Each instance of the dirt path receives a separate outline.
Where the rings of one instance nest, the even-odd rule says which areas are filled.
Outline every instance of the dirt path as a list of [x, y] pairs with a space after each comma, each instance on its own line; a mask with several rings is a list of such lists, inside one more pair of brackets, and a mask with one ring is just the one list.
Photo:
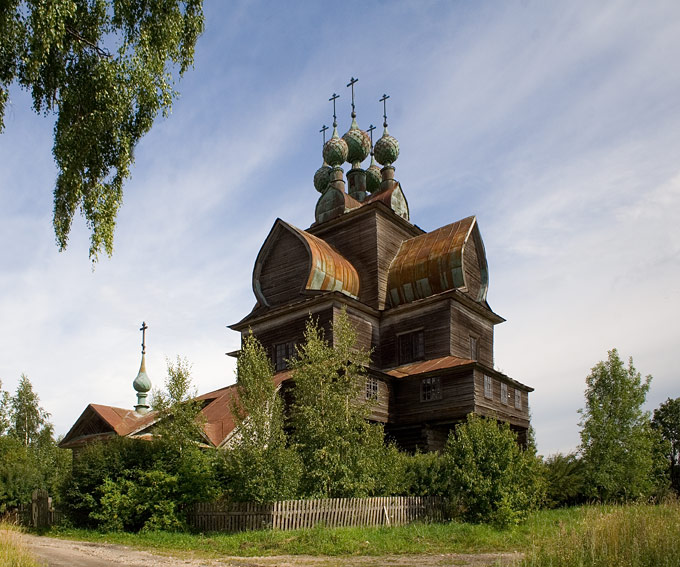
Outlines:
[[486, 567], [494, 565], [508, 566], [521, 557], [517, 554], [487, 554], [403, 555], [375, 557], [368, 556], [335, 557], [283, 556], [243, 558], [239, 557], [225, 557], [218, 560], [173, 557], [135, 550], [121, 545], [80, 542], [28, 535], [23, 535], [24, 540], [32, 552], [50, 567], [228, 567], [424, 567]]

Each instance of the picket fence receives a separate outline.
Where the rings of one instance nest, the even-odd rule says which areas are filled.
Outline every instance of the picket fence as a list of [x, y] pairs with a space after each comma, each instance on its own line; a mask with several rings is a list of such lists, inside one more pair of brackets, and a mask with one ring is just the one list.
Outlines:
[[232, 532], [268, 528], [278, 530], [289, 530], [314, 527], [320, 523], [328, 527], [357, 526], [403, 525], [415, 521], [426, 521], [435, 522], [447, 519], [447, 501], [440, 497], [374, 497], [370, 498], [346, 498], [303, 500], [292, 500], [261, 504], [257, 503], [220, 502], [195, 504], [190, 511], [188, 517], [189, 524], [195, 529], [201, 531]]

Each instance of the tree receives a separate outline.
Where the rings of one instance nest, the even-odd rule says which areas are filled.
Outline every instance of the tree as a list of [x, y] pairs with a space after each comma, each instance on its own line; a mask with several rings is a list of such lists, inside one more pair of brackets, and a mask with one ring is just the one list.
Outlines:
[[506, 526], [518, 523], [526, 518], [528, 513], [543, 501], [544, 485], [540, 463], [531, 445], [522, 450], [508, 424], [470, 414], [466, 422], [457, 426], [454, 432], [450, 433], [444, 452], [445, 465], [449, 479], [449, 493], [452, 501], [466, 520]]
[[35, 112], [56, 114], [53, 153], [58, 169], [54, 198], [53, 223], [60, 251], [66, 248], [74, 214], [79, 208], [91, 232], [89, 255], [94, 262], [102, 249], [110, 256], [113, 250], [113, 236], [117, 212], [122, 202], [123, 183], [129, 176], [136, 144], [150, 129], [159, 111], [168, 116], [175, 95], [173, 73], [181, 76], [193, 63], [195, 42], [203, 30], [202, 0], [52, 0], [44, 3], [28, 0], [4, 0], [0, 12], [0, 133], [4, 127], [4, 111], [9, 98], [9, 88], [14, 82], [31, 92]]
[[0, 379], [0, 435], [4, 435], [10, 426], [10, 402], [9, 393], [3, 390], [2, 389], [2, 382]]
[[306, 327], [303, 344], [297, 348], [297, 357], [291, 361], [294, 399], [291, 415], [294, 439], [304, 466], [301, 487], [302, 494], [309, 497], [367, 496], [375, 491], [377, 474], [385, 451], [383, 430], [380, 425], [369, 423], [370, 405], [362, 394], [365, 383], [369, 352], [355, 348], [356, 334], [344, 310], [334, 322], [332, 327], [333, 345], [325, 340], [322, 329], [310, 318]]
[[584, 494], [584, 464], [577, 454], [573, 453], [564, 454], [558, 453], [547, 457], [543, 463], [546, 482], [546, 502], [549, 507], [570, 506], [582, 503], [585, 499]]
[[49, 415], [39, 404], [39, 397], [34, 391], [31, 383], [26, 375], [22, 374], [15, 394], [10, 400], [10, 434], [21, 441], [24, 446], [34, 445], [42, 441], [52, 441], [52, 426], [49, 422]]
[[222, 454], [222, 482], [234, 500], [263, 502], [296, 498], [301, 471], [301, 463], [295, 450], [290, 447], [284, 429], [283, 403], [277, 392], [272, 364], [260, 342], [250, 333], [244, 340], [237, 362], [237, 394], [232, 403], [232, 409], [236, 424], [236, 434], [233, 445]]
[[590, 497], [606, 501], [624, 501], [649, 496], [656, 490], [661, 480], [658, 453], [659, 442], [650, 425], [649, 413], [642, 410], [652, 378], [648, 375], [644, 380], [635, 368], [631, 357], [627, 369], [614, 348], [608, 354], [608, 359], [597, 364], [586, 379], [585, 408], [578, 410], [581, 415], [581, 443], [580, 450], [585, 466], [585, 485]]
[[676, 492], [680, 493], [680, 398], [672, 399], [668, 398], [666, 402], [662, 403], [653, 413], [652, 426], [659, 431], [664, 439], [667, 443], [667, 456], [671, 481], [672, 486]]

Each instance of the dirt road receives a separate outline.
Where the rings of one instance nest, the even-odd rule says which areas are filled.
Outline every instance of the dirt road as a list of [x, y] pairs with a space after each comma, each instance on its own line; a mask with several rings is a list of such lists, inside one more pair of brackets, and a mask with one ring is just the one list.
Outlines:
[[438, 567], [486, 567], [494, 565], [510, 566], [520, 557], [516, 554], [487, 554], [467, 555], [463, 554], [391, 556], [374, 557], [370, 556], [335, 557], [285, 556], [243, 558], [239, 557], [226, 557], [218, 559], [198, 559], [188, 556], [184, 558], [167, 556], [136, 550], [120, 545], [102, 544], [72, 541], [29, 535], [23, 535], [24, 539], [33, 554], [43, 561], [50, 567], [244, 567]]

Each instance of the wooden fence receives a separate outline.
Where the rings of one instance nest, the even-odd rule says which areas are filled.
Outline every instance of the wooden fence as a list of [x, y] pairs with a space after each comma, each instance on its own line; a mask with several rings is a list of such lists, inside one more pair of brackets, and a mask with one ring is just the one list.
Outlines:
[[372, 498], [346, 498], [307, 500], [293, 500], [262, 504], [252, 503], [230, 503], [226, 502], [204, 503], [194, 505], [188, 516], [189, 524], [194, 528], [201, 531], [220, 531], [229, 532], [270, 528], [278, 530], [288, 530], [313, 527], [319, 523], [329, 527], [352, 526], [402, 525], [415, 521], [441, 521], [447, 518], [447, 501], [439, 497], [374, 497]]
[[13, 514], [13, 519], [15, 523], [34, 528], [46, 528], [61, 523], [63, 519], [63, 514], [59, 511], [54, 509], [52, 505], [52, 500], [49, 496], [46, 490], [37, 489], [32, 492], [32, 503], [28, 505], [21, 505]]

